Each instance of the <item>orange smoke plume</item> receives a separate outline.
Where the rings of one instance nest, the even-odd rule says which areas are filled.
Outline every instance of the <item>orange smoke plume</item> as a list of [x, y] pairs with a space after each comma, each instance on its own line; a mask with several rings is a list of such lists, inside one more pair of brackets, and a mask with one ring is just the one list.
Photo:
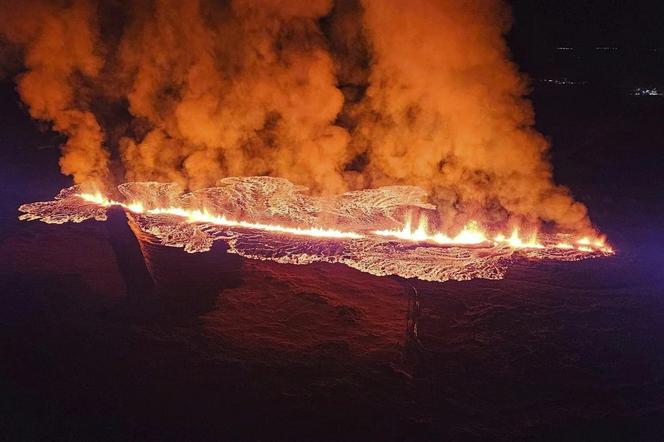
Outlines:
[[585, 207], [553, 181], [546, 139], [533, 129], [534, 113], [526, 98], [527, 84], [510, 59], [504, 36], [510, 25], [510, 10], [500, 0], [242, 0], [214, 1], [136, 0], [127, 3], [88, 0], [11, 2], [0, 0], [0, 34], [7, 44], [20, 49], [25, 70], [17, 76], [18, 90], [33, 117], [52, 122], [52, 128], [67, 135], [60, 167], [78, 183], [98, 185], [113, 179], [174, 182], [186, 188], [209, 187], [225, 176], [266, 175], [284, 177], [319, 194], [396, 184], [424, 187], [439, 210], [441, 228], [460, 227], [471, 221], [522, 225], [552, 222], [567, 230], [591, 231]]
[[363, 0], [365, 24], [373, 54], [373, 62], [366, 96], [356, 112], [359, 124], [354, 135], [360, 140], [358, 144], [367, 148], [368, 159], [367, 178], [373, 186], [405, 182], [423, 187], [432, 193], [436, 203], [448, 215], [461, 211], [463, 216], [482, 210], [485, 216], [518, 216], [530, 222], [539, 219], [577, 228], [589, 227], [585, 207], [572, 199], [566, 189], [555, 185], [546, 153], [548, 146], [546, 140], [532, 128], [534, 117], [530, 103], [524, 99], [527, 84], [509, 59], [509, 52], [502, 36], [509, 28], [510, 16], [506, 7], [499, 1]]
[[107, 178], [109, 154], [102, 148], [103, 132], [90, 107], [85, 95], [85, 82], [94, 80], [103, 65], [103, 60], [96, 52], [97, 31], [95, 25], [95, 9], [88, 1], [80, 0], [69, 4], [61, 2], [31, 1], [20, 2], [2, 1], [0, 5], [0, 34], [9, 42], [20, 47], [24, 54], [25, 71], [17, 77], [18, 90], [32, 117], [52, 122], [54, 129], [67, 135], [68, 139], [62, 150], [60, 163], [63, 173], [73, 176], [76, 183], [96, 184]]

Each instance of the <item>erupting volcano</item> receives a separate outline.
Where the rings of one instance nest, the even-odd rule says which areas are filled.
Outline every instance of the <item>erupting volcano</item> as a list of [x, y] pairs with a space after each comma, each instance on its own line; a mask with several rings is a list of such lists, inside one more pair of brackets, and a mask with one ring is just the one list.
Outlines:
[[[396, 275], [433, 280], [501, 277], [508, 262], [518, 257], [574, 260], [613, 253], [591, 223], [584, 205], [574, 200], [568, 189], [554, 182], [545, 138], [533, 129], [534, 113], [525, 96], [529, 85], [511, 61], [503, 35], [509, 28], [509, 9], [499, 1], [445, 2], [384, 0], [248, 1], [140, 2], [124, 11], [121, 4], [80, 0], [69, 3], [31, 2], [29, 9], [5, 5], [13, 14], [1, 14], [0, 31], [18, 57], [24, 56], [26, 71], [17, 78], [18, 90], [33, 117], [54, 123], [52, 128], [68, 136], [59, 165], [79, 186], [64, 190], [53, 203], [22, 205], [23, 218], [55, 222], [103, 219], [107, 206], [122, 205], [141, 230], [163, 245], [184, 247], [188, 252], [206, 251], [214, 239], [225, 238], [234, 253], [249, 257], [299, 263], [319, 261], [340, 262], [376, 275]], [[117, 182], [128, 182], [119, 186], [120, 199], [87, 189], [114, 189]], [[108, 22], [106, 16], [126, 16], [122, 26]]]
[[[43, 0], [17, 6], [10, 2], [0, 3], [0, 34], [9, 44], [7, 53], [26, 67], [16, 79], [19, 93], [34, 118], [52, 123], [52, 128], [67, 137], [60, 161], [62, 171], [85, 189], [112, 189], [121, 182], [148, 182], [175, 183], [188, 191], [213, 187], [220, 178], [262, 176], [283, 178], [309, 189], [313, 195], [332, 195], [391, 186], [417, 186], [427, 193], [427, 199], [439, 213], [428, 217], [442, 233], [429, 235], [427, 243], [465, 242], [473, 233], [453, 240], [445, 234], [471, 224], [535, 227], [544, 224], [587, 237], [595, 232], [584, 205], [574, 200], [568, 189], [555, 183], [548, 155], [548, 141], [534, 129], [534, 112], [527, 98], [528, 82], [512, 62], [503, 36], [510, 27], [509, 8], [500, 1], [482, 1], [318, 0], [312, 1], [234, 0], [222, 2], [138, 1], [128, 9], [122, 3], [81, 0], [59, 4]], [[383, 236], [422, 238], [424, 225], [410, 230], [403, 219], [394, 228], [402, 233]], [[511, 231], [502, 232], [516, 246], [530, 243]], [[109, 17], [125, 17], [119, 24]]]
[[633, 92], [664, 91], [664, 1], [641, 8], [632, 2], [489, 0], [0, 0], [0, 295], [0, 413], [0, 434], [11, 440], [175, 441], [262, 440], [278, 441], [587, 440], [661, 440], [664, 429], [664, 263], [663, 95]]
[[[311, 197], [287, 180], [265, 177], [222, 179], [217, 187], [184, 193], [174, 184], [146, 183], [126, 183], [117, 187], [124, 201], [114, 201], [100, 194], [86, 193], [76, 186], [63, 190], [54, 201], [29, 204], [20, 207], [22, 220], [39, 220], [49, 223], [80, 222], [88, 219], [105, 220], [107, 207], [122, 206], [142, 233], [141, 239], [175, 247], [183, 247], [188, 253], [208, 251], [215, 240], [228, 241], [230, 252], [249, 258], [297, 264], [317, 262], [338, 262], [374, 275], [390, 275], [434, 281], [501, 278], [510, 262], [517, 259], [550, 259], [571, 261], [614, 254], [603, 238], [578, 237], [571, 234], [533, 232], [524, 240], [515, 226], [509, 236], [492, 232], [473, 220], [453, 235], [437, 231], [428, 224], [427, 213], [435, 213], [435, 208], [424, 201], [425, 193], [419, 188], [400, 186], [351, 192], [331, 197]], [[418, 213], [416, 227], [413, 222], [414, 213]]]

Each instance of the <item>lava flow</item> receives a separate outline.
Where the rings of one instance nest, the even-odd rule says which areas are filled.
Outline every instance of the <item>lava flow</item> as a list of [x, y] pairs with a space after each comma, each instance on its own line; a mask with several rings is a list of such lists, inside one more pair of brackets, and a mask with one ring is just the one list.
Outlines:
[[[103, 207], [120, 206], [136, 214], [161, 215], [171, 215], [181, 218], [186, 222], [252, 229], [273, 233], [279, 233], [320, 238], [355, 239], [366, 238], [366, 234], [323, 227], [294, 227], [229, 219], [224, 215], [213, 214], [207, 209], [187, 209], [180, 207], [159, 207], [146, 209], [144, 204], [139, 201], [124, 203], [108, 199], [100, 193], [80, 193], [76, 195], [85, 201], [93, 203]], [[408, 215], [402, 229], [396, 230], [377, 230], [371, 231], [372, 235], [395, 238], [399, 240], [415, 242], [428, 242], [444, 245], [473, 245], [485, 243], [501, 244], [516, 249], [526, 248], [541, 249], [547, 247], [538, 241], [537, 234], [533, 234], [526, 242], [520, 237], [518, 228], [513, 229], [510, 238], [500, 233], [492, 239], [488, 238], [485, 232], [476, 221], [469, 222], [459, 233], [452, 237], [440, 232], [429, 233], [428, 221], [425, 216], [420, 216], [417, 229], [412, 228], [411, 216]], [[614, 251], [600, 238], [592, 240], [586, 236], [577, 240], [577, 246], [563, 242], [548, 246], [563, 249], [576, 249], [583, 252], [592, 252], [599, 250], [611, 255]]]
[[84, 200], [104, 207], [121, 206], [136, 214], [161, 215], [172, 215], [181, 218], [187, 222], [200, 223], [232, 227], [240, 227], [275, 233], [279, 233], [324, 238], [363, 238], [361, 234], [353, 232], [345, 232], [334, 229], [314, 227], [289, 227], [280, 225], [239, 221], [226, 218], [226, 216], [213, 214], [207, 209], [187, 209], [180, 207], [161, 207], [146, 209], [142, 202], [134, 202], [126, 204], [106, 198], [100, 193], [81, 193], [76, 195]]
[[[253, 259], [267, 259], [285, 263], [304, 264], [319, 261], [338, 262], [375, 275], [396, 275], [436, 281], [502, 277], [509, 263], [518, 258], [572, 261], [614, 254], [603, 238], [575, 237], [569, 234], [533, 233], [523, 239], [515, 227], [509, 236], [500, 233], [492, 234], [477, 222], [471, 221], [454, 235], [432, 230], [425, 212], [433, 207], [425, 202], [423, 193], [412, 187], [396, 186], [349, 193], [327, 198], [309, 196], [302, 193], [302, 189], [285, 180], [266, 177], [221, 179], [220, 186], [186, 193], [171, 184], [149, 183], [127, 183], [118, 187], [126, 202], [112, 200], [99, 193], [85, 193], [75, 186], [62, 191], [53, 201], [27, 204], [20, 207], [22, 220], [39, 220], [48, 223], [80, 222], [87, 219], [105, 220], [107, 208], [121, 205], [150, 241], [167, 246], [180, 247], [190, 253], [208, 251], [216, 240], [223, 239], [229, 243], [229, 252]], [[420, 213], [415, 222], [413, 213]], [[336, 228], [320, 227], [332, 224]]]

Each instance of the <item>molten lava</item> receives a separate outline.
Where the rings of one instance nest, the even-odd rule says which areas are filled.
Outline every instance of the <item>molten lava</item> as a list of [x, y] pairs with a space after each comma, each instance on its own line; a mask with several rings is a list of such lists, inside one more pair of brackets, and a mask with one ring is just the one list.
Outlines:
[[221, 226], [240, 227], [275, 233], [281, 233], [322, 238], [351, 238], [355, 239], [362, 238], [361, 234], [353, 232], [345, 232], [335, 229], [316, 227], [289, 227], [280, 225], [231, 220], [222, 215], [211, 214], [208, 209], [194, 210], [177, 207], [161, 207], [146, 209], [142, 202], [123, 203], [111, 200], [100, 194], [81, 193], [76, 195], [86, 201], [94, 203], [104, 207], [121, 206], [136, 214], [161, 215], [172, 215], [181, 218], [187, 222], [209, 224]]
[[[157, 207], [147, 209], [143, 203], [139, 201], [124, 203], [108, 199], [100, 193], [80, 193], [75, 195], [86, 201], [103, 207], [120, 206], [136, 214], [161, 215], [171, 215], [181, 218], [186, 222], [208, 224], [220, 226], [239, 227], [273, 233], [278, 233], [319, 238], [358, 239], [368, 236], [358, 232], [337, 230], [333, 228], [319, 227], [291, 227], [280, 225], [229, 219], [224, 215], [213, 214], [207, 209], [187, 209], [180, 207]], [[444, 245], [475, 245], [484, 243], [498, 245], [504, 245], [517, 249], [525, 248], [544, 249], [544, 245], [538, 242], [537, 233], [531, 235], [529, 239], [524, 241], [519, 235], [519, 229], [515, 227], [510, 237], [505, 237], [501, 232], [492, 239], [488, 238], [485, 229], [481, 228], [478, 222], [472, 221], [466, 224], [460, 232], [452, 237], [440, 232], [430, 232], [428, 220], [425, 215], [420, 217], [416, 229], [412, 228], [412, 218], [409, 213], [402, 228], [397, 230], [373, 230], [371, 234], [386, 237], [391, 237], [399, 240], [417, 242], [428, 242]], [[613, 253], [612, 249], [604, 244], [604, 240], [600, 238], [593, 240], [587, 237], [577, 240], [577, 250], [584, 252], [592, 252], [599, 250], [609, 254]], [[576, 248], [571, 244], [563, 242], [548, 246], [563, 249], [571, 249]]]
[[40, 220], [47, 223], [80, 222], [87, 219], [105, 220], [108, 207], [121, 206], [150, 241], [168, 246], [184, 248], [188, 252], [202, 252], [210, 249], [215, 240], [223, 239], [229, 243], [229, 251], [248, 258], [272, 260], [285, 263], [305, 264], [318, 261], [337, 262], [377, 275], [396, 275], [436, 281], [502, 277], [509, 263], [518, 258], [572, 261], [614, 254], [604, 237], [575, 237], [570, 234], [533, 232], [522, 237], [517, 227], [508, 236], [471, 221], [457, 232], [441, 232], [432, 227], [426, 213], [434, 208], [424, 201], [426, 195], [416, 188], [401, 186], [358, 191], [327, 198], [306, 196], [300, 188], [285, 180], [266, 177], [221, 179], [220, 186], [187, 193], [170, 184], [148, 183], [125, 183], [118, 188], [125, 202], [110, 199], [100, 193], [84, 193], [76, 186], [62, 191], [54, 201], [22, 205], [19, 209], [23, 220]]

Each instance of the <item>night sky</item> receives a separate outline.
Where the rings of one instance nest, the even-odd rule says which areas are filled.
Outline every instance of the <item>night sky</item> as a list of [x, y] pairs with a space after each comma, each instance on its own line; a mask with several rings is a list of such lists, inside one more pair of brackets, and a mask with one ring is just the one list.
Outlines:
[[513, 0], [514, 28], [511, 36], [525, 46], [525, 42], [531, 42], [532, 46], [541, 48], [567, 46], [579, 48], [610, 47], [637, 49], [664, 49], [664, 32], [661, 25], [661, 18], [664, 14], [664, 3], [656, 1], [642, 1], [588, 0], [584, 1], [562, 0], [546, 0], [530, 1]]
[[[661, 19], [664, 15], [664, 3], [655, 1], [575, 1], [571, 0], [553, 1], [517, 1], [512, 1], [514, 21], [508, 40], [515, 59], [522, 71], [534, 77], [563, 76], [575, 79], [600, 81], [613, 86], [650, 86], [664, 83], [664, 29], [661, 24]], [[564, 47], [573, 49], [570, 51], [557, 50]]]

